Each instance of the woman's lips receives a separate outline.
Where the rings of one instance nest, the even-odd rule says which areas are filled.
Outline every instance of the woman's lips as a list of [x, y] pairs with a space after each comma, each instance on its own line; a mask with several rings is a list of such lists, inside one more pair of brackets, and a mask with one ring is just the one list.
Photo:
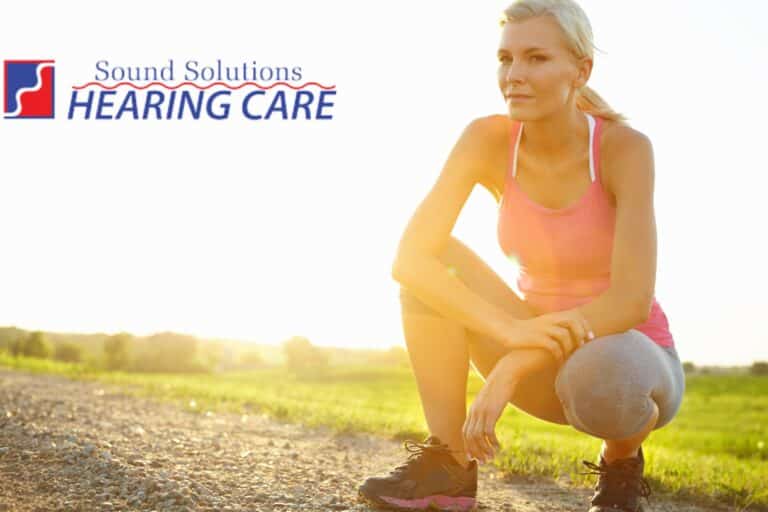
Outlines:
[[530, 96], [517, 96], [511, 95], [507, 97], [509, 101], [518, 102], [526, 101], [531, 100], [534, 98]]

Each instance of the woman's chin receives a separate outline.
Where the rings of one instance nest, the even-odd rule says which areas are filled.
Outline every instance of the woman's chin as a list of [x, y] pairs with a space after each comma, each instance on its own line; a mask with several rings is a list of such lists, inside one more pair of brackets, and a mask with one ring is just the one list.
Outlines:
[[508, 106], [507, 111], [508, 118], [519, 121], [524, 121], [533, 118], [532, 113], [530, 110], [524, 108], [514, 107]]

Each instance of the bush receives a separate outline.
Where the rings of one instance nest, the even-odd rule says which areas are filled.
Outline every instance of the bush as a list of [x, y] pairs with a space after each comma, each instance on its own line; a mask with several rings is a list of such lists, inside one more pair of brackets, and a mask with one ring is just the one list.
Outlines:
[[32, 332], [22, 341], [20, 349], [20, 355], [44, 359], [49, 358], [53, 351], [53, 348], [50, 342], [46, 339], [45, 335], [41, 330]]
[[74, 343], [68, 342], [63, 342], [56, 345], [54, 355], [54, 359], [65, 362], [82, 362], [82, 348]]
[[2, 327], [0, 330], [0, 350], [4, 350], [13, 356], [19, 355], [19, 353], [14, 353], [14, 348], [20, 351], [20, 343], [22, 339], [26, 337], [28, 333], [24, 330], [13, 327]]
[[170, 332], [163, 332], [152, 335], [146, 339], [146, 347], [142, 353], [138, 355], [132, 366], [133, 370], [143, 372], [186, 373], [207, 373], [211, 371], [208, 365], [198, 356], [198, 339], [192, 336]]
[[123, 332], [110, 336], [105, 340], [103, 348], [104, 350], [104, 363], [107, 370], [125, 370], [130, 366], [131, 360], [130, 356], [133, 339], [131, 335]]
[[691, 373], [695, 371], [696, 369], [694, 363], [689, 361], [683, 362], [682, 366], [685, 373]]
[[23, 339], [17, 339], [12, 341], [8, 345], [8, 351], [13, 357], [17, 357], [22, 355]]
[[764, 361], [754, 361], [750, 369], [750, 373], [754, 375], [768, 375], [768, 362]]
[[290, 369], [299, 371], [309, 369], [319, 370], [328, 367], [328, 355], [327, 351], [312, 345], [308, 339], [304, 337], [296, 336], [282, 343], [286, 361], [286, 366]]
[[261, 367], [265, 365], [263, 358], [259, 352], [254, 350], [250, 350], [241, 353], [238, 358], [238, 366], [241, 368], [257, 368]]
[[407, 350], [401, 346], [393, 346], [385, 351], [374, 351], [367, 359], [368, 364], [375, 365], [385, 365], [408, 366], [410, 365], [410, 359]]

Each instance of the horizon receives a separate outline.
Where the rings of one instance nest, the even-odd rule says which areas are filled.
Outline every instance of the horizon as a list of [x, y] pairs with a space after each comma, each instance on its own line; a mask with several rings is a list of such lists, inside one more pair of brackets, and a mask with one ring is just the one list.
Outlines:
[[[290, 338], [276, 342], [257, 341], [245, 339], [210, 337], [202, 337], [190, 333], [173, 331], [158, 331], [140, 335], [130, 332], [126, 332], [133, 337], [138, 338], [150, 337], [154, 335], [169, 332], [175, 334], [195, 337], [198, 341], [209, 342], [233, 343], [247, 346], [259, 347], [264, 346], [277, 349], [281, 348], [282, 344]], [[407, 351], [407, 347], [397, 344], [386, 346], [366, 346], [318, 345], [310, 338], [297, 333], [296, 337], [306, 337], [314, 345], [325, 349], [336, 350], [363, 351], [387, 351], [393, 348], [401, 348]], [[681, 359], [682, 363], [691, 362], [698, 368], [704, 367], [721, 368], [748, 368], [755, 362], [768, 362], [768, 359], [758, 359], [744, 363], [725, 364], [721, 363], [701, 363], [693, 359]], [[103, 332], [63, 332], [42, 330], [42, 332], [54, 334], [60, 336], [70, 335], [81, 336], [111, 336], [120, 332], [107, 333]], [[28, 332], [33, 332], [37, 329], [26, 329], [16, 326], [0, 326], [0, 329], [15, 328]]]

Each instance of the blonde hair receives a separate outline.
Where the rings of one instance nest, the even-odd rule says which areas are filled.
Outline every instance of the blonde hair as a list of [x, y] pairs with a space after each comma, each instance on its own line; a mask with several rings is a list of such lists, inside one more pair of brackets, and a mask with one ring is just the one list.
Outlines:
[[[576, 58], [593, 57], [596, 47], [593, 43], [593, 35], [591, 25], [583, 9], [574, 0], [516, 0], [505, 9], [500, 20], [501, 28], [508, 22], [514, 22], [545, 15], [550, 15], [555, 19], [561, 29], [566, 41], [568, 48]], [[601, 96], [591, 88], [586, 85], [576, 91], [576, 105], [579, 110], [594, 115], [615, 121], [623, 122], [627, 120], [626, 116], [613, 110]]]

